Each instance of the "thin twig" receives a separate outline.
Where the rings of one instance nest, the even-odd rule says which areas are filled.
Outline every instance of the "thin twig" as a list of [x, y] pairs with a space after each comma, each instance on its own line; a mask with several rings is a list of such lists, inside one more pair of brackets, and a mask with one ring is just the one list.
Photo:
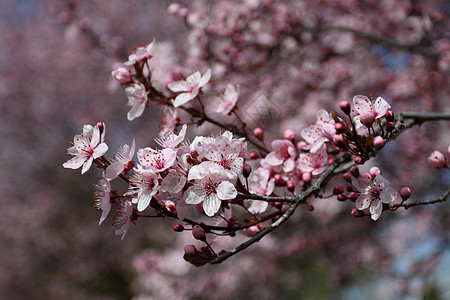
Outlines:
[[449, 189], [440, 196], [436, 198], [422, 201], [416, 201], [412, 203], [408, 203], [394, 204], [392, 203], [389, 205], [391, 209], [392, 208], [405, 207], [403, 208], [407, 209], [411, 207], [422, 205], [434, 204], [436, 203], [445, 202], [448, 198], [450, 195], [450, 189]]

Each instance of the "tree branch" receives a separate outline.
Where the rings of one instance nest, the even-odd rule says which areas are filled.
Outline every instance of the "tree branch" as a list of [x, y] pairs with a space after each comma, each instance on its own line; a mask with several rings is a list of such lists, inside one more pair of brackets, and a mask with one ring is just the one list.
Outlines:
[[403, 208], [407, 209], [411, 207], [422, 205], [434, 204], [435, 203], [445, 202], [448, 198], [450, 195], [450, 189], [449, 189], [440, 196], [436, 198], [422, 201], [416, 201], [412, 203], [406, 203], [394, 204], [392, 203], [389, 205], [391, 209], [392, 208], [405, 207]]

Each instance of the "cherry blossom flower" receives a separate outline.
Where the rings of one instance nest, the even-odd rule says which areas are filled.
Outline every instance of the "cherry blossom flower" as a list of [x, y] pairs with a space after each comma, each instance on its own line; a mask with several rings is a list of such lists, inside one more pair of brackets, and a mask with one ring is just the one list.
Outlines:
[[189, 171], [191, 167], [187, 160], [187, 157], [190, 156], [190, 151], [186, 153], [178, 154], [177, 164], [169, 170], [169, 174], [165, 176], [161, 183], [161, 190], [171, 193], [179, 193], [185, 185]]
[[63, 164], [63, 168], [77, 169], [82, 166], [81, 174], [83, 174], [89, 170], [92, 164], [93, 160], [98, 158], [105, 154], [109, 147], [104, 143], [105, 127], [104, 123], [100, 123], [102, 124], [102, 133], [101, 133], [98, 125], [93, 127], [90, 125], [84, 125], [83, 130], [83, 134], [74, 136], [74, 145], [67, 150], [69, 155], [70, 154], [75, 156], [68, 161]]
[[164, 171], [172, 166], [175, 162], [177, 154], [176, 150], [170, 148], [155, 150], [149, 147], [138, 150], [137, 155], [140, 164], [143, 168], [147, 170], [151, 170], [152, 172], [157, 173]]
[[235, 198], [237, 194], [237, 191], [234, 185], [230, 182], [223, 168], [215, 163], [207, 161], [192, 167], [189, 173], [188, 178], [189, 181], [194, 180], [194, 184], [186, 190], [183, 197], [185, 202], [188, 204], [198, 204], [203, 202], [203, 209], [206, 214], [211, 217], [220, 209], [222, 199], [223, 200], [230, 200]]
[[130, 183], [129, 190], [124, 195], [132, 195], [137, 194], [137, 198], [133, 198], [133, 203], [137, 203], [137, 207], [138, 211], [142, 211], [148, 207], [152, 198], [159, 190], [159, 185], [157, 175], [153, 172], [149, 170], [142, 169], [141, 165], [134, 169], [135, 175], [130, 178]]
[[278, 166], [283, 165], [283, 171], [288, 172], [292, 171], [295, 167], [295, 163], [297, 159], [297, 154], [296, 149], [292, 142], [288, 140], [281, 140], [279, 139], [272, 142], [272, 148], [275, 150], [271, 152], [266, 156], [265, 160], [269, 165], [274, 166]]
[[[256, 170], [249, 179], [249, 192], [256, 195], [265, 196], [271, 195], [274, 189], [275, 185], [275, 179], [270, 177], [270, 170], [261, 167]], [[265, 201], [248, 200], [244, 201], [249, 204], [248, 209], [252, 214], [258, 214], [262, 213], [266, 210], [268, 206], [268, 202]]]
[[121, 67], [117, 67], [117, 68], [113, 70], [111, 74], [114, 79], [116, 80], [121, 84], [126, 84], [132, 82], [132, 78], [131, 73], [128, 69]]
[[157, 138], [155, 138], [155, 141], [160, 145], [165, 148], [169, 148], [174, 149], [182, 142], [184, 141], [186, 133], [187, 128], [187, 124], [184, 124], [181, 129], [179, 134], [177, 135], [172, 131], [167, 132], [163, 135], [161, 135]]
[[105, 178], [103, 178], [97, 182], [94, 186], [94, 202], [93, 204], [96, 209], [101, 209], [102, 213], [100, 218], [99, 225], [105, 220], [110, 211], [111, 207], [111, 186], [109, 180]]
[[120, 174], [126, 170], [128, 170], [132, 168], [134, 164], [132, 160], [135, 150], [135, 140], [133, 139], [131, 148], [126, 143], [124, 146], [120, 146], [116, 151], [113, 163], [106, 168], [106, 172], [104, 176], [107, 179], [111, 180], [116, 178]]
[[310, 145], [303, 149], [310, 149], [310, 152], [313, 153], [320, 149], [325, 142], [329, 141], [329, 136], [333, 134], [329, 132], [334, 130], [334, 126], [335, 122], [330, 113], [323, 109], [322, 109], [317, 112], [317, 119], [314, 123], [307, 127], [302, 130], [301, 135], [304, 140]]
[[391, 106], [381, 97], [379, 97], [373, 102], [365, 96], [361, 95], [357, 95], [353, 97], [353, 102], [356, 112], [353, 113], [353, 119], [358, 135], [364, 135], [368, 133], [368, 129], [367, 126], [363, 125], [361, 118], [370, 119], [372, 115], [376, 124], [380, 124], [382, 119], [386, 114], [388, 110]]
[[355, 185], [356, 190], [357, 188], [358, 197], [355, 203], [355, 207], [360, 210], [368, 209], [370, 213], [373, 220], [377, 220], [380, 216], [382, 212], [383, 207], [382, 203], [390, 203], [396, 199], [397, 195], [397, 191], [389, 186], [389, 182], [384, 178], [380, 175], [378, 175], [372, 179], [371, 175], [368, 173], [364, 173]]
[[175, 99], [173, 103], [174, 107], [179, 107], [196, 98], [199, 93], [201, 88], [205, 86], [209, 82], [211, 75], [211, 71], [208, 69], [206, 73], [202, 76], [200, 72], [196, 72], [190, 75], [184, 80], [176, 81], [168, 84], [168, 88], [175, 93], [180, 93]]
[[120, 207], [117, 211], [114, 219], [113, 224], [116, 227], [121, 227], [115, 231], [115, 236], [120, 236], [121, 234], [121, 239], [123, 240], [129, 229], [129, 227], [131, 223], [135, 224], [135, 221], [137, 218], [134, 212], [133, 206], [131, 202], [127, 200], [127, 201], [120, 203]]
[[302, 172], [311, 172], [312, 175], [318, 175], [325, 171], [327, 163], [328, 157], [325, 145], [324, 147], [314, 153], [304, 153], [300, 154], [299, 161], [299, 167]]
[[147, 93], [144, 85], [139, 83], [140, 84], [132, 84], [125, 88], [126, 96], [127, 94], [128, 101], [127, 105], [132, 107], [127, 114], [127, 120], [131, 121], [138, 117], [142, 115], [148, 101]]
[[139, 47], [133, 52], [129, 55], [128, 60], [128, 61], [124, 63], [127, 66], [131, 66], [135, 64], [137, 62], [143, 61], [152, 57], [152, 54], [154, 50], [155, 46], [155, 41], [154, 39], [151, 43], [146, 46]]
[[223, 95], [217, 99], [218, 101], [218, 105], [216, 111], [218, 113], [226, 115], [230, 113], [232, 111], [236, 104], [238, 100], [239, 94], [239, 84], [236, 89], [232, 84], [228, 84]]

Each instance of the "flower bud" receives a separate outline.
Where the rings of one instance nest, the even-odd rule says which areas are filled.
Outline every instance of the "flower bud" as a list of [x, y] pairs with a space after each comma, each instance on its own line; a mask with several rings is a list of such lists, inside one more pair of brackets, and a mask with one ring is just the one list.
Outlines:
[[363, 164], [364, 162], [362, 158], [358, 156], [356, 156], [354, 160], [356, 164]]
[[297, 147], [299, 150], [303, 150], [303, 148], [307, 146], [307, 143], [304, 141], [300, 141], [297, 143]]
[[277, 174], [275, 174], [274, 177], [275, 181], [275, 185], [278, 186], [285, 186], [287, 184], [285, 180], [283, 179], [281, 175]]
[[253, 225], [253, 226], [246, 228], [243, 229], [243, 234], [249, 237], [253, 237], [254, 236], [258, 233], [264, 229], [258, 225]]
[[377, 175], [381, 175], [381, 170], [377, 167], [375, 166], [371, 168], [369, 172], [370, 175], [373, 180]]
[[246, 178], [248, 178], [252, 170], [251, 166], [249, 164], [245, 163], [244, 162], [243, 169], [243, 176]]
[[295, 191], [295, 186], [293, 182], [289, 182], [286, 187], [287, 187], [288, 191], [293, 192]]
[[385, 117], [388, 122], [393, 122], [394, 120], [394, 114], [393, 112], [389, 110], [389, 111], [386, 112]]
[[338, 185], [334, 187], [333, 192], [334, 195], [338, 195], [343, 193], [344, 191], [344, 187], [342, 185]]
[[114, 69], [111, 74], [113, 78], [121, 84], [123, 85], [124, 84], [130, 83], [132, 80], [131, 74], [129, 70], [125, 68], [121, 67], [117, 67], [119, 68]]
[[184, 248], [184, 250], [185, 254], [192, 255], [193, 255], [197, 254], [197, 250], [195, 246], [193, 245], [186, 245]]
[[358, 208], [353, 208], [351, 214], [355, 217], [364, 217], [365, 215], [366, 214], [362, 211], [357, 209]]
[[409, 187], [403, 187], [400, 191], [399, 193], [403, 201], [405, 201], [410, 198], [411, 194], [411, 191]]
[[343, 133], [344, 129], [344, 125], [341, 123], [336, 123], [335, 126], [336, 133], [339, 134]]
[[346, 146], [345, 139], [343, 135], [344, 134], [337, 134], [333, 136], [333, 142], [339, 147], [344, 148]]
[[294, 143], [295, 141], [296, 135], [294, 131], [290, 129], [288, 129], [284, 131], [284, 138]]
[[349, 115], [351, 111], [351, 106], [349, 102], [347, 101], [342, 101], [340, 104], [340, 109], [347, 115]]
[[385, 144], [385, 143], [384, 139], [380, 136], [376, 136], [373, 141], [374, 148], [377, 150], [379, 150], [383, 148]]
[[207, 240], [206, 239], [205, 230], [199, 225], [195, 225], [192, 229], [192, 235], [193, 235], [195, 239], [203, 241]]
[[254, 152], [250, 152], [249, 155], [250, 159], [258, 159], [259, 157], [258, 153]]
[[440, 152], [439, 151], [435, 151], [429, 156], [428, 161], [434, 168], [442, 168], [446, 167], [447, 164], [445, 156]]
[[375, 116], [372, 111], [364, 110], [360, 113], [360, 120], [362, 124], [368, 128], [372, 127], [373, 123], [375, 120]]
[[347, 197], [343, 194], [339, 194], [338, 196], [337, 194], [337, 200], [341, 202], [345, 201], [346, 199], [347, 201]]
[[350, 171], [350, 173], [353, 177], [357, 178], [361, 177], [360, 176], [359, 168], [356, 166], [352, 166], [349, 171]]
[[173, 226], [173, 230], [177, 232], [181, 232], [184, 231], [184, 228], [182, 224], [176, 224]]
[[351, 180], [351, 175], [348, 173], [344, 173], [342, 176], [344, 180], [351, 183], [352, 179]]
[[389, 132], [393, 131], [395, 127], [394, 123], [392, 122], [388, 122], [386, 125], [386, 131]]
[[259, 128], [255, 128], [253, 131], [253, 133], [255, 136], [256, 137], [261, 141], [263, 141], [264, 137], [263, 136], [263, 131], [262, 129], [258, 127]]
[[311, 172], [306, 172], [302, 174], [302, 180], [307, 183], [311, 181], [312, 180], [312, 176]]
[[177, 214], [177, 211], [176, 206], [174, 202], [169, 200], [165, 200], [167, 201], [164, 201], [164, 204], [167, 210], [172, 213], [175, 214]]
[[347, 198], [352, 201], [356, 201], [357, 197], [358, 199], [358, 194], [355, 192], [351, 192], [348, 196]]

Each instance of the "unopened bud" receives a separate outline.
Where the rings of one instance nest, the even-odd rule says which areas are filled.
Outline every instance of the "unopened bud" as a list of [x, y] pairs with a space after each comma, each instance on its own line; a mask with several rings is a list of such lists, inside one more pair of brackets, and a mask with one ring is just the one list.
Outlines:
[[345, 126], [341, 123], [336, 123], [335, 126], [336, 133], [339, 134], [343, 133], [344, 127]]
[[250, 152], [249, 155], [250, 159], [258, 159], [259, 157], [258, 153], [254, 152]]
[[446, 158], [443, 153], [442, 153], [438, 151], [435, 151], [429, 156], [428, 161], [434, 168], [442, 168], [446, 167], [447, 163]]
[[365, 110], [363, 110], [360, 114], [360, 120], [362, 124], [368, 128], [372, 127], [373, 123], [375, 120], [375, 116], [373, 112]]
[[356, 156], [354, 160], [356, 164], [363, 164], [364, 162], [362, 158], [358, 156]]
[[193, 235], [195, 239], [203, 241], [207, 240], [206, 239], [205, 230], [199, 225], [195, 225], [192, 229], [192, 235]]
[[333, 192], [334, 195], [338, 195], [343, 193], [344, 191], [344, 187], [342, 185], [338, 185], [334, 187]]
[[300, 141], [297, 143], [297, 147], [299, 150], [303, 150], [303, 148], [307, 146], [307, 143], [304, 141]]
[[370, 175], [373, 180], [377, 175], [381, 175], [381, 170], [377, 167], [375, 166], [371, 168], [369, 172]]
[[255, 136], [256, 137], [261, 141], [265, 140], [264, 139], [263, 133], [263, 129], [262, 129], [258, 127], [259, 128], [255, 128], [253, 131], [253, 133]]
[[311, 181], [312, 180], [312, 176], [311, 172], [306, 172], [302, 174], [302, 180], [307, 183]]
[[405, 201], [410, 198], [411, 194], [411, 191], [409, 187], [403, 187], [400, 191], [399, 193], [403, 201]]
[[177, 214], [177, 211], [176, 206], [174, 202], [169, 200], [165, 200], [167, 201], [164, 201], [164, 204], [167, 210], [172, 213], [175, 214]]
[[281, 175], [277, 174], [275, 174], [274, 177], [275, 181], [275, 185], [278, 186], [285, 186], [287, 184], [285, 180], [283, 179]]
[[358, 194], [355, 192], [351, 192], [348, 196], [347, 198], [352, 201], [356, 201], [357, 197], [358, 199]]
[[296, 135], [294, 131], [290, 129], [288, 129], [284, 131], [284, 138], [294, 143], [295, 141]]
[[362, 211], [357, 209], [358, 208], [353, 208], [351, 214], [355, 217], [364, 217], [365, 215], [366, 214]]
[[245, 163], [244, 162], [243, 169], [243, 176], [246, 178], [248, 178], [252, 170], [251, 166], [249, 164]]
[[389, 132], [393, 131], [395, 127], [394, 123], [392, 122], [388, 122], [386, 125], [386, 131]]
[[361, 177], [360, 176], [359, 168], [356, 166], [352, 166], [349, 171], [350, 171], [350, 173], [353, 177], [357, 178]]
[[288, 191], [293, 192], [295, 191], [295, 186], [293, 182], [289, 182], [286, 187], [287, 187]]
[[193, 245], [186, 245], [184, 248], [184, 250], [185, 254], [192, 255], [193, 255], [197, 254], [197, 250], [195, 246]]
[[343, 194], [339, 194], [338, 196], [337, 194], [337, 200], [341, 202], [345, 201], [346, 199], [347, 201], [347, 197]]
[[351, 183], [352, 179], [351, 180], [351, 175], [348, 173], [344, 173], [342, 176], [344, 180]]
[[389, 110], [389, 111], [386, 112], [385, 117], [388, 122], [393, 122], [394, 120], [394, 114], [393, 112]]
[[351, 111], [351, 106], [349, 102], [347, 101], [342, 101], [339, 106], [340, 106], [340, 109], [347, 115], [349, 115]]
[[385, 144], [385, 143], [384, 139], [380, 136], [376, 136], [373, 141], [374, 148], [377, 150], [379, 150], [383, 148]]
[[342, 148], [346, 146], [345, 139], [343, 135], [344, 134], [337, 134], [333, 136], [333, 141], [337, 146]]
[[176, 224], [173, 226], [173, 230], [177, 232], [181, 232], [184, 231], [184, 226], [180, 224]]
[[111, 74], [113, 78], [121, 84], [123, 84], [121, 85], [129, 83], [132, 81], [132, 77], [130, 72], [128, 69], [121, 67], [117, 67], [119, 68], [114, 69]]

